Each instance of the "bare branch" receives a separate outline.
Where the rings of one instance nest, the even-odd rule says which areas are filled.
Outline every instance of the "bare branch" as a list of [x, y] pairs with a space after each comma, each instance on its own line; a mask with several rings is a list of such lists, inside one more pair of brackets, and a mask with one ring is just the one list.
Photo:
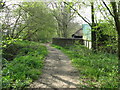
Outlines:
[[18, 22], [21, 16], [20, 11], [19, 10], [19, 15], [15, 22], [15, 23], [12, 30], [12, 38], [14, 36], [14, 32], [16, 28]]
[[102, 0], [103, 3], [107, 9], [109, 11], [110, 15], [114, 17], [113, 13], [111, 11], [107, 5], [104, 0]]
[[16, 35], [15, 38], [18, 38], [20, 34], [27, 26], [26, 24]]
[[[91, 26], [90, 22], [85, 19], [78, 11], [71, 6], [70, 6], [82, 19]], [[70, 5], [66, 2], [63, 2], [68, 5]]]
[[[114, 25], [112, 21], [108, 16], [106, 16], [108, 14], [105, 12], [105, 14], [103, 12], [101, 8], [99, 8], [100, 14], [101, 13], [105, 20], [107, 20], [110, 23], [111, 23], [111, 25]], [[103, 7], [102, 3], [99, 0], [100, 4]], [[98, 3], [97, 4], [98, 5]], [[106, 14], [106, 15], [105, 14]]]

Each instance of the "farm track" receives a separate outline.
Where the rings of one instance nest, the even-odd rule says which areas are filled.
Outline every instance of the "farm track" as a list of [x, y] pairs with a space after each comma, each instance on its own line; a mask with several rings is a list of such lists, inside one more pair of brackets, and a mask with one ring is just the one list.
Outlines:
[[49, 44], [45, 44], [45, 45], [47, 48], [49, 53], [45, 60], [45, 65], [43, 69], [43, 73], [39, 78], [39, 79], [33, 82], [30, 86], [30, 88], [52, 88], [50, 89], [59, 88], [76, 88], [78, 87], [80, 82], [79, 81], [79, 74], [77, 70], [72, 66], [70, 59], [59, 50], [50, 46]]

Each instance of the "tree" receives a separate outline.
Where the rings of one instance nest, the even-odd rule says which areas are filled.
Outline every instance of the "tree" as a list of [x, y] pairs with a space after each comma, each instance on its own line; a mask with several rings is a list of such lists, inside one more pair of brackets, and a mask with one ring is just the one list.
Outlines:
[[91, 16], [92, 22], [89, 22], [87, 18], [82, 16], [78, 11], [79, 10], [77, 10], [71, 5], [67, 2], [64, 3], [66, 4], [76, 12], [84, 21], [90, 25], [92, 30], [91, 29], [92, 42], [91, 40], [92, 44], [92, 50], [95, 51], [96, 51], [96, 31], [95, 30], [97, 29], [93, 28], [96, 26], [95, 21], [95, 14], [94, 3], [92, 2], [90, 2], [91, 6]]
[[[82, 13], [79, 13], [77, 9], [76, 9], [67, 2], [64, 2], [71, 7], [83, 20], [91, 26], [92, 30], [91, 34], [92, 38], [92, 47], [93, 51], [96, 51], [98, 47], [97, 48], [97, 44], [98, 40], [97, 42], [98, 39], [96, 39], [100, 37], [97, 36], [97, 33], [100, 33], [98, 32], [101, 27], [99, 27], [100, 22], [97, 21], [100, 20], [97, 16], [96, 18], [96, 7], [98, 7], [102, 6], [103, 8], [103, 6], [100, 1], [97, 2], [101, 3], [96, 6], [96, 2], [91, 2], [90, 0], [90, 4], [92, 5], [88, 5], [91, 7], [91, 18], [92, 22], [90, 22], [85, 18], [87, 17], [83, 17], [81, 14]], [[114, 25], [112, 21], [112, 18], [108, 16], [107, 17], [103, 15], [105, 14], [108, 15], [108, 13], [105, 9], [106, 9], [109, 11], [111, 15], [112, 16], [113, 16], [112, 12], [110, 10], [107, 5], [106, 5], [104, 1], [102, 0], [105, 6], [107, 6], [106, 8], [104, 8], [103, 13], [100, 8], [98, 11], [100, 12], [101, 12], [101, 13], [104, 17], [105, 21], [106, 20], [113, 25]], [[85, 2], [84, 5], [86, 5]], [[117, 6], [119, 6], [118, 4]], [[94, 7], [95, 5], [95, 9]], [[116, 20], [118, 20], [117, 18]]]
[[72, 20], [73, 20], [74, 16], [75, 13], [71, 10], [71, 8], [66, 5], [65, 2], [56, 2], [58, 3], [54, 2], [52, 3], [51, 3], [53, 10], [50, 10], [53, 12], [53, 16], [54, 16], [58, 24], [58, 31], [57, 32], [59, 37], [63, 37], [67, 38], [69, 35], [70, 30], [68, 30], [69, 25]]
[[120, 1], [119, 2], [119, 3], [113, 2], [111, 2], [112, 7], [113, 11], [113, 15], [114, 13], [113, 17], [115, 22], [116, 30], [118, 33], [118, 58], [120, 61], [120, 18], [119, 13], [120, 13], [118, 9], [117, 11], [118, 7], [117, 9], [117, 3], [119, 7], [120, 3], [119, 5]]
[[112, 17], [114, 18], [114, 22], [118, 36], [118, 61], [119, 59], [118, 69], [119, 75], [120, 73], [120, 11], [119, 13], [120, 9], [119, 10], [120, 7], [120, 0], [119, 2], [115, 2], [115, 0], [111, 0], [110, 3], [112, 7], [112, 12], [108, 5], [103, 1], [105, 0], [102, 0], [102, 1], [104, 5], [107, 9]]
[[56, 24], [55, 20], [52, 15], [50, 11], [49, 13], [49, 10], [46, 5], [42, 2], [24, 2], [23, 5], [24, 10], [25, 10], [28, 15], [28, 17], [25, 23], [29, 23], [29, 26], [25, 29], [27, 29], [26, 34], [24, 37], [24, 39], [28, 39], [33, 40], [36, 38], [38, 40], [43, 40], [41, 41], [45, 40], [48, 41], [46, 40], [51, 40], [54, 35], [56, 35]]
[[96, 26], [95, 21], [95, 15], [94, 2], [91, 2], [91, 15], [92, 23], [91, 28], [92, 32], [91, 30], [92, 43], [92, 48], [96, 53], [96, 41], [97, 43], [96, 38], [96, 30], [95, 32], [96, 28], [93, 28]]
[[[10, 38], [8, 39], [13, 38], [15, 38], [23, 31], [25, 27], [17, 28], [20, 26], [24, 23], [24, 18], [23, 20], [22, 16], [24, 13], [22, 10], [20, 5], [16, 4], [11, 4], [7, 6], [2, 10], [3, 16], [1, 18], [2, 23], [2, 27], [3, 39]], [[17, 9], [18, 8], [20, 9]]]
[[[3, 11], [5, 14], [6, 15], [1, 18], [2, 22], [2, 31], [4, 34], [3, 33], [4, 39], [9, 38], [9, 39], [12, 38], [20, 38], [30, 40], [34, 40], [38, 41], [42, 39], [42, 38], [46, 38], [47, 39], [43, 39], [47, 41], [48, 39], [51, 40], [51, 39], [55, 34], [56, 36], [56, 23], [54, 18], [51, 13], [47, 7], [43, 2], [25, 2], [17, 4], [12, 4], [6, 7]], [[52, 34], [53, 34], [53, 36], [49, 36]], [[45, 35], [42, 35], [43, 33]], [[42, 34], [40, 34], [41, 32]]]

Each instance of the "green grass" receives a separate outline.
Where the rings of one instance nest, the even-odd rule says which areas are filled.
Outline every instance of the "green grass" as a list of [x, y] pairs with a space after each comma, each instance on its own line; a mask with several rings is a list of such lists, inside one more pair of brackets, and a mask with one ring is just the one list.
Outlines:
[[65, 48], [59, 46], [53, 45], [55, 47], [61, 50], [69, 56], [72, 61], [73, 65], [79, 70], [80, 74], [80, 81], [83, 81], [84, 82], [82, 86], [83, 87], [88, 87], [92, 88], [90, 87], [105, 88], [117, 88], [118, 86], [118, 64], [117, 55], [112, 55], [112, 54], [97, 52], [99, 53], [94, 53], [90, 50], [86, 48], [87, 47], [81, 45], [77, 45]]
[[[2, 64], [3, 62], [2, 72], [3, 76], [2, 74], [2, 88], [6, 88], [10, 89], [11, 88], [15, 88], [19, 89], [23, 88], [28, 85], [34, 80], [38, 79], [39, 75], [43, 72], [41, 71], [44, 64], [44, 61], [43, 60], [47, 54], [47, 50], [45, 46], [40, 45], [39, 43], [27, 41], [15, 41], [17, 42], [12, 42], [4, 48], [3, 49], [4, 51], [3, 56], [3, 60]], [[12, 58], [11, 59], [7, 60], [8, 58]]]

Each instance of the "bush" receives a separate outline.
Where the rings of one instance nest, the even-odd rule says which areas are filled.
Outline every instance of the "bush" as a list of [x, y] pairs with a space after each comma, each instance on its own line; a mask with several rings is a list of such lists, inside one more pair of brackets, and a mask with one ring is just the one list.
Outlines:
[[[7, 89], [14, 88], [21, 88], [19, 89], [23, 88], [28, 85], [34, 80], [36, 80], [41, 73], [42, 73], [41, 70], [43, 66], [43, 60], [47, 54], [47, 50], [46, 47], [43, 46], [38, 43], [26, 41], [17, 41], [19, 42], [15, 42], [11, 44], [15, 46], [13, 47], [17, 47], [18, 50], [16, 55], [14, 57], [12, 61], [10, 61], [6, 60], [3, 56], [4, 60], [3, 58], [3, 63], [2, 74], [3, 72], [2, 81], [2, 87], [5, 88], [9, 88]], [[6, 55], [9, 53], [5, 52]], [[8, 47], [11, 49], [14, 49], [10, 47]], [[9, 50], [7, 47], [6, 48]]]

